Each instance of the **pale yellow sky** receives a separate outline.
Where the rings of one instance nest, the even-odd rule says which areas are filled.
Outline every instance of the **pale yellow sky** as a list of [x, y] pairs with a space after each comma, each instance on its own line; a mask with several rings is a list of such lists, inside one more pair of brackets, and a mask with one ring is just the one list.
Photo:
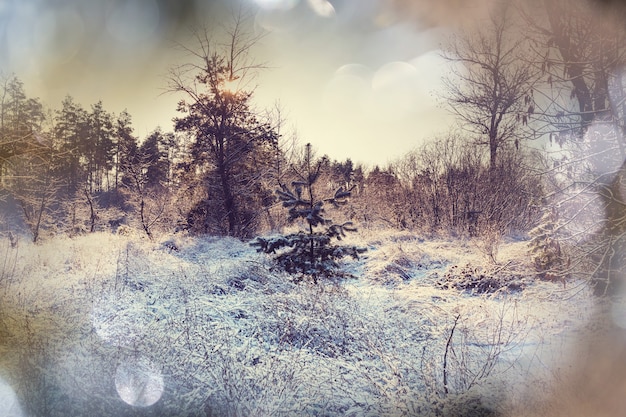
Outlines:
[[[417, 146], [424, 140], [448, 129], [453, 121], [436, 99], [441, 76], [446, 72], [446, 64], [439, 56], [438, 48], [446, 33], [446, 22], [436, 22], [440, 7], [419, 9], [400, 9], [397, 0], [242, 0], [254, 14], [254, 30], [265, 35], [257, 49], [258, 57], [269, 65], [257, 78], [256, 103], [261, 107], [272, 107], [278, 102], [284, 110], [287, 128], [296, 130], [301, 142], [312, 142], [320, 153], [339, 159], [349, 158], [368, 165], [385, 164]], [[58, 109], [64, 96], [70, 94], [86, 108], [101, 99], [107, 111], [118, 113], [127, 108], [132, 116], [136, 134], [143, 138], [158, 125], [170, 131], [178, 97], [163, 93], [167, 69], [186, 60], [171, 45], [176, 41], [185, 42], [191, 25], [207, 22], [210, 26], [224, 23], [236, 0], [61, 0], [53, 4], [44, 0], [4, 0], [0, 5], [0, 62], [4, 62], [3, 73], [14, 73], [23, 80], [28, 96], [39, 96], [47, 106]], [[421, 19], [424, 15], [430, 19], [428, 27]]]
[[272, 33], [263, 40], [269, 53], [268, 60], [275, 68], [260, 74], [256, 99], [269, 105], [276, 99], [285, 108], [289, 125], [296, 129], [301, 140], [315, 144], [321, 153], [328, 153], [332, 158], [343, 159], [348, 158], [369, 164], [383, 164], [402, 155], [419, 144], [425, 138], [446, 129], [452, 121], [437, 97], [441, 77], [446, 65], [439, 55], [437, 40], [432, 31], [420, 32], [411, 26], [398, 24], [384, 27], [373, 26], [360, 36], [344, 39], [336, 39], [330, 35], [341, 36], [346, 34], [335, 28], [320, 28], [316, 35], [303, 39], [283, 33]]

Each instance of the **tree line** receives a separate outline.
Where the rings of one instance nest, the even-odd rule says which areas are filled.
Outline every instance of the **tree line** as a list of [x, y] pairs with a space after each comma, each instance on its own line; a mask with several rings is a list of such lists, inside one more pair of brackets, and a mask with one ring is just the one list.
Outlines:
[[[225, 107], [213, 109], [215, 113], [205, 120], [201, 104], [187, 106], [181, 102], [183, 116], [176, 119], [173, 133], [158, 128], [141, 140], [135, 135], [130, 114], [126, 110], [117, 115], [106, 110], [102, 102], [95, 103], [87, 110], [68, 95], [56, 111], [47, 111], [37, 98], [27, 98], [23, 83], [15, 76], [5, 79], [0, 119], [2, 161], [0, 177], [4, 201], [10, 197], [17, 205], [36, 242], [42, 233], [72, 235], [106, 229], [114, 230], [121, 225], [133, 225], [151, 235], [154, 229], [186, 229], [192, 232], [250, 238], [263, 231], [276, 230], [285, 225], [274, 190], [281, 184], [294, 180], [294, 168], [304, 160], [303, 148], [289, 154], [280, 141], [279, 128], [272, 125], [273, 121], [250, 113], [245, 106], [249, 97], [213, 89], [219, 96], [204, 97], [206, 109], [217, 103]], [[499, 201], [497, 190], [488, 191], [487, 171], [482, 155], [460, 137], [452, 135], [427, 144], [385, 167], [367, 168], [350, 160], [334, 161], [327, 156], [314, 156], [321, 169], [320, 183], [329, 190], [341, 187], [352, 190], [353, 200], [343, 209], [345, 217], [373, 227], [378, 226], [434, 232], [445, 229], [454, 229], [461, 234], [481, 222], [499, 222], [503, 228], [524, 228], [523, 214], [527, 201]], [[512, 152], [500, 167], [500, 179], [515, 178], [513, 170], [523, 177], [522, 157]], [[234, 105], [243, 114], [229, 119], [234, 112]], [[516, 209], [506, 213], [505, 205], [516, 205]], [[492, 199], [486, 207], [483, 202], [488, 198]]]
[[[587, 1], [544, 0], [533, 7], [503, 3], [479, 26], [457, 31], [443, 48], [449, 67], [443, 98], [459, 123], [448, 131], [386, 166], [365, 168], [350, 161], [333, 161], [322, 155], [313, 162], [321, 168], [317, 187], [351, 189], [352, 200], [340, 208], [343, 218], [373, 227], [379, 225], [428, 233], [450, 233], [467, 236], [486, 234], [524, 234], [547, 220], [562, 219], [563, 227], [549, 227], [566, 248], [581, 247], [582, 237], [593, 246], [587, 250], [607, 281], [619, 260], [606, 254], [620, 252], [623, 218], [621, 187], [626, 155], [625, 137], [624, 28], [619, 22], [624, 9], [597, 10]], [[47, 111], [37, 98], [28, 98], [19, 77], [3, 77], [0, 92], [0, 181], [4, 200], [13, 200], [36, 242], [43, 232], [77, 234], [108, 228], [138, 228], [151, 237], [156, 230], [184, 230], [198, 234], [228, 235], [246, 239], [286, 226], [276, 189], [295, 180], [298, 165], [304, 163], [303, 147], [294, 148], [283, 134], [281, 113], [254, 107], [254, 75], [265, 68], [254, 59], [253, 51], [260, 38], [248, 32], [244, 17], [236, 15], [230, 28], [218, 36], [206, 28], [195, 31], [194, 43], [182, 46], [190, 59], [171, 68], [166, 81], [167, 90], [180, 97], [171, 133], [157, 129], [141, 141], [134, 133], [130, 113], [110, 114], [99, 101], [87, 110], [68, 96], [57, 111]], [[602, 217], [600, 232], [584, 214]]]
[[123, 210], [125, 204], [131, 204], [132, 196], [141, 195], [147, 191], [167, 188], [174, 177], [174, 160], [178, 149], [173, 134], [164, 132], [158, 127], [140, 143], [133, 131], [131, 116], [126, 110], [116, 116], [105, 109], [102, 102], [95, 103], [87, 110], [67, 95], [58, 111], [46, 110], [37, 98], [27, 98], [23, 83], [15, 76], [5, 78], [1, 89], [0, 116], [0, 182], [5, 205], [9, 208], [11, 201], [18, 209], [35, 242], [41, 237], [41, 232], [73, 234], [100, 229], [103, 221], [113, 220], [115, 214], [111, 211], [108, 219], [99, 218], [107, 208]]

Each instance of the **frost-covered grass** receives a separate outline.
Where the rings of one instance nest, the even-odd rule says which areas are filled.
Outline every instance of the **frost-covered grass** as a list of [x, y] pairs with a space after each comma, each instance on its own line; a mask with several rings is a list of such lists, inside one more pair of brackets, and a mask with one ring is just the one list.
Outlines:
[[[0, 303], [0, 405], [0, 416], [140, 416], [380, 416], [459, 415], [461, 409], [473, 407], [474, 412], [516, 410], [538, 384], [549, 384], [576, 334], [582, 331], [594, 311], [589, 292], [579, 283], [535, 282], [530, 273], [525, 242], [502, 243], [494, 265], [472, 241], [426, 241], [406, 233], [383, 231], [362, 233], [356, 243], [369, 249], [362, 260], [345, 263], [345, 268], [359, 279], [315, 285], [306, 282], [296, 285], [287, 276], [270, 272], [270, 260], [246, 244], [233, 239], [173, 237], [154, 243], [135, 236], [93, 234], [72, 239], [56, 238], [35, 246], [22, 241], [15, 247], [1, 240]], [[466, 283], [466, 277], [453, 271], [467, 267], [493, 277], [509, 277], [521, 285], [484, 290]]]

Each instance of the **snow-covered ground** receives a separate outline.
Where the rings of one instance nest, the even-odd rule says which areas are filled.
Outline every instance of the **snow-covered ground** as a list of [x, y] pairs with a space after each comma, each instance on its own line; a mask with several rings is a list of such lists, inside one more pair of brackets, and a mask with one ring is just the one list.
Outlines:
[[597, 309], [585, 284], [573, 280], [565, 284], [534, 281], [523, 241], [502, 242], [492, 263], [480, 241], [427, 240], [405, 233], [386, 231], [361, 233], [356, 243], [369, 248], [362, 260], [346, 262], [345, 268], [357, 278], [337, 283], [293, 283], [283, 274], [271, 272], [269, 258], [236, 239], [172, 237], [153, 243], [141, 237], [94, 234], [72, 239], [59, 237], [35, 246], [23, 240], [14, 248], [5, 237], [0, 244], [0, 416], [186, 416], [377, 416], [462, 415], [459, 410], [473, 407], [475, 415], [487, 415], [487, 409], [506, 413], [523, 408], [530, 399], [566, 375], [567, 364], [581, 335], [593, 328], [593, 317]]

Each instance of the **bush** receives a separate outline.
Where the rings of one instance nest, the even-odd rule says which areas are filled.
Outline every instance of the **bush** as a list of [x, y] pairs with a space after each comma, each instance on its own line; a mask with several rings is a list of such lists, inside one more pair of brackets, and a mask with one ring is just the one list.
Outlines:
[[525, 287], [525, 283], [520, 275], [507, 273], [500, 271], [489, 271], [468, 264], [462, 267], [454, 265], [444, 274], [443, 278], [435, 284], [441, 288], [449, 289], [452, 288], [477, 294], [494, 293], [502, 290], [509, 291], [517, 291], [521, 290]]
[[566, 276], [566, 272], [568, 261], [561, 248], [560, 240], [562, 236], [561, 229], [558, 219], [557, 213], [554, 208], [546, 208], [539, 224], [529, 232], [531, 239], [529, 243], [529, 250], [533, 263], [534, 267], [540, 278], [553, 280], [558, 279], [563, 280]]

